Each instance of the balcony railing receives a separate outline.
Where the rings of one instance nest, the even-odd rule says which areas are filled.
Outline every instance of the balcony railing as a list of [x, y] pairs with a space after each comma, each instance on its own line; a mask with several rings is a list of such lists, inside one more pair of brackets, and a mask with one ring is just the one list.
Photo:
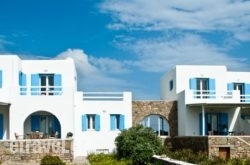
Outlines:
[[237, 90], [229, 91], [223, 91], [205, 90], [185, 90], [185, 102], [186, 104], [199, 103], [250, 103], [250, 94], [241, 95], [240, 93], [241, 92]]
[[83, 100], [94, 101], [123, 101], [124, 99], [124, 93], [122, 92], [84, 92], [83, 95]]
[[39, 95], [37, 96], [42, 95], [50, 96], [57, 95], [62, 95], [62, 86], [28, 86], [30, 87], [25, 86], [21, 86], [19, 90], [20, 91], [20, 95], [35, 95], [33, 96]]

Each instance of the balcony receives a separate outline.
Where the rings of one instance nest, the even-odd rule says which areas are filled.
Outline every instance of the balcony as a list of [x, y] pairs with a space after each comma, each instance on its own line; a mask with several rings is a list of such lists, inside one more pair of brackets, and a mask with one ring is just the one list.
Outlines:
[[83, 95], [83, 100], [90, 101], [118, 101], [131, 100], [131, 93], [129, 92], [84, 92]]
[[207, 104], [250, 104], [250, 94], [246, 95], [241, 95], [239, 90], [227, 91], [223, 91], [205, 90], [185, 90], [184, 92], [185, 104]]
[[19, 89], [19, 94], [24, 96], [27, 95], [39, 96], [42, 95], [47, 96], [62, 95], [63, 91], [62, 90], [62, 86], [27, 86], [29, 87], [25, 86], [21, 86]]

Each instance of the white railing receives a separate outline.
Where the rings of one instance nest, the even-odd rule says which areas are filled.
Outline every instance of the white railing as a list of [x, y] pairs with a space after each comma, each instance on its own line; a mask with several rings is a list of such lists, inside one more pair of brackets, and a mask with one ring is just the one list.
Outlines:
[[49, 96], [58, 95], [62, 95], [62, 86], [28, 86], [30, 87], [24, 86], [20, 86], [19, 91], [20, 93], [19, 94], [23, 96], [28, 95], [40, 96], [41, 95]]
[[236, 90], [230, 91], [224, 91], [206, 90], [185, 90], [185, 100], [186, 104], [193, 103], [250, 103], [250, 95], [240, 95], [240, 91]]
[[84, 92], [83, 95], [83, 100], [94, 101], [123, 101], [124, 99], [124, 93], [122, 92]]

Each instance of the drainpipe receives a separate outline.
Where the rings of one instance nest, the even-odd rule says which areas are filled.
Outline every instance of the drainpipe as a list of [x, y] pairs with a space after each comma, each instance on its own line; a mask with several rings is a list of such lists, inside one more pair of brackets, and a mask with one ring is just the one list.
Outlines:
[[233, 132], [234, 127], [239, 114], [239, 113], [241, 109], [241, 107], [237, 107], [235, 110], [233, 117], [231, 121], [230, 126], [228, 132]]
[[202, 136], [205, 136], [205, 107], [203, 103], [202, 106]]

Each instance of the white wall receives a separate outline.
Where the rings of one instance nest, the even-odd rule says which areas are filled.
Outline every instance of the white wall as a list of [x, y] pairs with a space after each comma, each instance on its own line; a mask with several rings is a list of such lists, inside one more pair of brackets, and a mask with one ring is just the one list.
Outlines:
[[[74, 156], [85, 156], [91, 153], [95, 152], [99, 149], [106, 149], [112, 153], [115, 148], [114, 141], [116, 137], [120, 132], [119, 130], [115, 131], [110, 131], [110, 114], [121, 114], [125, 115], [125, 129], [132, 127], [132, 100], [130, 92], [124, 92], [124, 101], [85, 101], [79, 102], [76, 107], [75, 116], [75, 127], [74, 146], [75, 150], [74, 151]], [[96, 114], [100, 115], [100, 131], [82, 131], [82, 123], [81, 119], [83, 114]]]

